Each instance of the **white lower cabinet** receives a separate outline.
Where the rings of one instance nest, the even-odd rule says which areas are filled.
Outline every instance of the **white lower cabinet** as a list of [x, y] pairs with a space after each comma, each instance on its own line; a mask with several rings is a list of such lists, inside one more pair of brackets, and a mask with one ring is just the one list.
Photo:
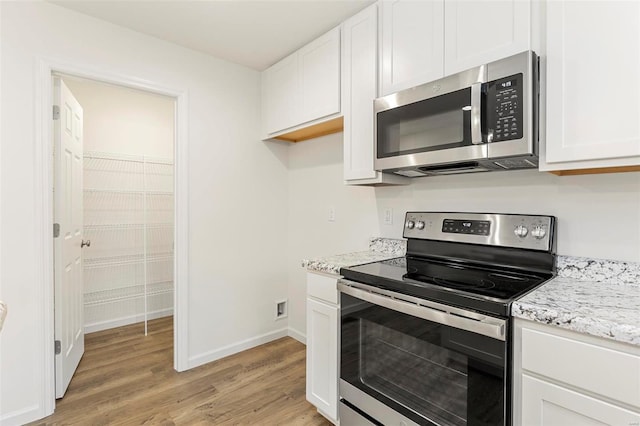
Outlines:
[[631, 411], [601, 400], [567, 388], [524, 374], [522, 380], [522, 394], [523, 398], [522, 411], [522, 425], [566, 426], [577, 425], [587, 426], [592, 425], [630, 425], [637, 424], [640, 419], [640, 415]]
[[321, 414], [335, 424], [338, 423], [338, 374], [339, 347], [338, 343], [339, 313], [337, 283], [338, 276], [333, 276], [307, 273], [307, 298], [306, 355], [306, 396], [307, 400], [315, 406]]
[[621, 425], [640, 424], [640, 347], [612, 341], [524, 320], [516, 319], [515, 324], [514, 355], [514, 413], [513, 424], [525, 426]]

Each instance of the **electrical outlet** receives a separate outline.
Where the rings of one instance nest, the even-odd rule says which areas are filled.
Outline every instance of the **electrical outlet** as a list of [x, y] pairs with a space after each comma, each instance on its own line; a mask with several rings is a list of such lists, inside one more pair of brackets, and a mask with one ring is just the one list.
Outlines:
[[336, 212], [334, 207], [330, 207], [328, 210], [328, 221], [331, 222], [335, 222], [336, 218]]
[[388, 225], [392, 225], [393, 223], [393, 210], [390, 208], [388, 208], [384, 210], [384, 224]]

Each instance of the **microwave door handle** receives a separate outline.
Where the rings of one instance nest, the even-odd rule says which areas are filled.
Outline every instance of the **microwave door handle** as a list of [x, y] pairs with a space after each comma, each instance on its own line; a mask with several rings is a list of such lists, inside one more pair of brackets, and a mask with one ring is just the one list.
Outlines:
[[471, 85], [471, 140], [472, 144], [482, 144], [481, 114], [481, 91], [482, 83], [475, 83]]

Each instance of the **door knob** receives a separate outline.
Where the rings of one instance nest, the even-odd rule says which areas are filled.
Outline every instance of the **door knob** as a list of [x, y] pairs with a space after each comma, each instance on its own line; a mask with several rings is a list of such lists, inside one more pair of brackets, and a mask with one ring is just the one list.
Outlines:
[[90, 247], [91, 243], [91, 241], [89, 240], [82, 240], [81, 243], [81, 248], [83, 248], [85, 246]]

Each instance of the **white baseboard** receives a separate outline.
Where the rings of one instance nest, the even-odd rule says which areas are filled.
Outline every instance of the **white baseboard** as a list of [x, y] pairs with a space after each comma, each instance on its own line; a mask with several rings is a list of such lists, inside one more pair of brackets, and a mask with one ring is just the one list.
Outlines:
[[303, 333], [289, 326], [288, 331], [288, 336], [293, 338], [298, 341], [306, 345], [306, 335]]
[[23, 409], [8, 413], [0, 413], [0, 425], [5, 426], [23, 425], [47, 416], [43, 414], [40, 405], [34, 405]]
[[[86, 324], [84, 328], [85, 334], [91, 333], [108, 329], [124, 326], [144, 321], [144, 314], [123, 317], [106, 321], [98, 322], [90, 324]], [[173, 307], [165, 309], [147, 313], [148, 320], [150, 320], [173, 315]]]
[[194, 356], [189, 358], [188, 363], [188, 369], [194, 368], [199, 366], [240, 352], [269, 342], [287, 336], [287, 328], [284, 328], [267, 333], [226, 346], [218, 349]]

